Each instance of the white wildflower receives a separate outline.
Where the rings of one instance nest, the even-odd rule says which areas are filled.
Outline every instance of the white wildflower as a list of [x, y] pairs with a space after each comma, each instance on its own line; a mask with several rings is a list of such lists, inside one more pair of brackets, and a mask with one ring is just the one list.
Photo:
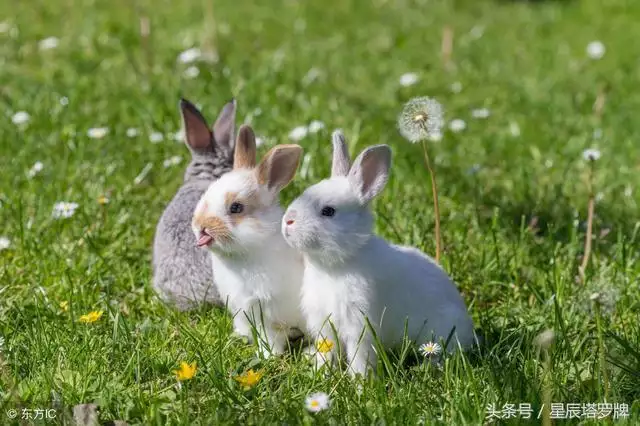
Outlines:
[[150, 133], [149, 138], [150, 142], [155, 144], [158, 143], [162, 142], [164, 140], [164, 136], [161, 132], [157, 132], [153, 131], [155, 132]]
[[31, 178], [35, 177], [38, 174], [43, 170], [44, 166], [42, 162], [38, 161], [30, 168], [30, 169], [27, 173], [28, 177]]
[[174, 133], [172, 137], [174, 141], [179, 142], [183, 142], [185, 139], [185, 133], [183, 129], [181, 129]]
[[178, 56], [178, 60], [179, 62], [187, 64], [187, 63], [191, 63], [201, 58], [202, 54], [200, 49], [198, 48], [191, 48], [184, 51]]
[[27, 112], [23, 111], [20, 111], [15, 113], [12, 117], [12, 122], [17, 125], [20, 125], [26, 123], [30, 120], [30, 116]]
[[52, 217], [57, 219], [64, 218], [68, 218], [74, 215], [75, 211], [79, 205], [73, 202], [56, 202], [53, 208]]
[[428, 342], [421, 345], [420, 344], [419, 350], [421, 354], [425, 357], [436, 356], [442, 353], [442, 349], [441, 345], [435, 342]]
[[582, 155], [584, 160], [587, 161], [596, 161], [601, 158], [601, 153], [598, 149], [592, 148], [584, 150]]
[[476, 109], [472, 110], [472, 116], [473, 118], [482, 119], [488, 118], [490, 115], [490, 111], [486, 108], [479, 108], [481, 109]]
[[59, 100], [60, 105], [63, 106], [67, 106], [69, 102], [68, 97], [64, 96], [62, 96]]
[[136, 128], [128, 128], [126, 131], [126, 136], [130, 138], [136, 137], [139, 133], [138, 129]]
[[9, 248], [11, 244], [10, 239], [4, 236], [0, 236], [0, 251], [4, 250]]
[[308, 128], [308, 132], [312, 133], [316, 133], [321, 130], [325, 128], [325, 124], [322, 122], [317, 120], [314, 120], [309, 124]]
[[401, 114], [399, 115], [397, 123], [398, 128], [402, 136], [412, 143], [427, 139], [435, 133], [440, 133], [443, 125], [443, 117], [444, 113], [441, 104], [434, 99], [427, 97], [420, 97], [412, 99], [406, 103]]
[[460, 119], [453, 119], [449, 124], [449, 129], [453, 132], [457, 133], [463, 131], [466, 127], [466, 123], [464, 120]]
[[96, 128], [90, 128], [87, 132], [88, 137], [94, 139], [101, 139], [105, 137], [108, 133], [109, 129], [105, 127], [100, 127]]
[[518, 137], [521, 135], [521, 131], [520, 127], [517, 122], [513, 121], [512, 120], [509, 124], [509, 130], [510, 134], [514, 137]]
[[587, 46], [586, 51], [588, 56], [592, 59], [596, 60], [600, 59], [605, 55], [606, 49], [603, 43], [599, 41], [591, 41]]
[[42, 50], [47, 50], [54, 49], [58, 47], [59, 41], [57, 37], [47, 37], [39, 42], [39, 49]]
[[173, 156], [169, 158], [165, 160], [164, 159], [163, 166], [166, 168], [180, 164], [182, 160], [182, 157], [178, 156]]
[[299, 141], [306, 137], [308, 133], [308, 129], [307, 126], [299, 126], [295, 128], [289, 133], [289, 138], [294, 141]]
[[183, 73], [184, 77], [190, 79], [196, 78], [199, 75], [200, 71], [198, 67], [194, 66], [189, 66]]
[[405, 73], [400, 77], [399, 81], [400, 85], [404, 87], [408, 87], [414, 85], [419, 81], [419, 76], [415, 73]]
[[310, 412], [315, 413], [328, 409], [330, 406], [330, 400], [329, 395], [323, 392], [319, 392], [308, 395], [305, 402], [306, 409]]

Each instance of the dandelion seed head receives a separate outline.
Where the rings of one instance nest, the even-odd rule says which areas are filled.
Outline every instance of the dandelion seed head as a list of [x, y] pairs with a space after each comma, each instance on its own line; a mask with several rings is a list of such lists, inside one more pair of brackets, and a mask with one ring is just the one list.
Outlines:
[[12, 117], [12, 122], [17, 125], [20, 125], [26, 123], [30, 120], [30, 116], [27, 112], [23, 111], [20, 111], [15, 113]]
[[410, 142], [415, 143], [420, 141], [429, 139], [429, 137], [435, 133], [441, 133], [444, 113], [441, 104], [434, 99], [427, 97], [419, 97], [413, 99], [406, 103], [401, 114], [399, 115], [397, 123], [398, 128], [402, 136]]
[[597, 149], [593, 148], [589, 148], [591, 149], [586, 149], [582, 154], [584, 160], [587, 161], [595, 161], [599, 160], [601, 156], [601, 152]]
[[449, 124], [449, 128], [452, 132], [457, 133], [458, 133], [466, 129], [466, 123], [464, 120], [460, 119], [453, 119]]
[[606, 51], [605, 45], [600, 41], [595, 40], [591, 42], [587, 45], [586, 52], [590, 59], [598, 60], [601, 59], [604, 55]]

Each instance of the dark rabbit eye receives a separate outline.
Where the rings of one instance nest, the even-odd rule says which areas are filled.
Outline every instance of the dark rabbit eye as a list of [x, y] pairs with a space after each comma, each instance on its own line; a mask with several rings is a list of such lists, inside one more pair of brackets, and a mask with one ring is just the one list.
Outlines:
[[232, 203], [229, 210], [230, 210], [230, 213], [234, 214], [238, 214], [242, 212], [244, 207], [241, 203], [235, 202], [233, 203]]
[[321, 212], [322, 216], [324, 216], [331, 217], [335, 215], [336, 211], [333, 207], [327, 206], [326, 206], [322, 208]]

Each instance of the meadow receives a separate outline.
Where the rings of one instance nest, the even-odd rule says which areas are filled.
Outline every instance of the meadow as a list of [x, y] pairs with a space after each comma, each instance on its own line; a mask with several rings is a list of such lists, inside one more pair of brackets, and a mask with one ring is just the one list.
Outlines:
[[[336, 0], [321, 2], [156, 1], [34, 0], [0, 4], [0, 424], [71, 424], [73, 406], [96, 403], [101, 423], [123, 420], [130, 424], [540, 424], [551, 401], [564, 407], [557, 424], [640, 424], [640, 187], [639, 2], [631, 0], [537, 1]], [[444, 106], [446, 123], [441, 139], [427, 142], [438, 179], [443, 247], [442, 263], [462, 293], [484, 342], [476, 351], [445, 357], [440, 367], [426, 363], [382, 360], [378, 377], [356, 383], [340, 371], [317, 375], [299, 354], [265, 360], [256, 359], [254, 349], [231, 335], [231, 318], [221, 310], [205, 307], [181, 314], [158, 300], [151, 287], [151, 248], [156, 222], [181, 182], [189, 156], [180, 134], [179, 98], [184, 97], [198, 104], [209, 121], [232, 96], [238, 101], [238, 123], [251, 123], [261, 140], [260, 154], [277, 143], [298, 142], [306, 153], [296, 180], [282, 193], [284, 206], [309, 185], [329, 175], [332, 129], [343, 129], [354, 155], [367, 145], [387, 143], [395, 150], [390, 182], [375, 205], [377, 233], [393, 242], [413, 245], [434, 256], [434, 215], [430, 185], [419, 144], [409, 144], [395, 125], [404, 103], [416, 96], [432, 96]], [[594, 197], [592, 249], [583, 280], [578, 268], [583, 258], [589, 197]], [[306, 409], [304, 400], [314, 392], [327, 392], [331, 406], [315, 414]], [[197, 366], [193, 377], [178, 382], [175, 372], [183, 361]], [[236, 379], [252, 368], [261, 378], [245, 389]], [[38, 409], [55, 410], [55, 418], [34, 418]], [[586, 149], [597, 149], [597, 161], [583, 158]]]

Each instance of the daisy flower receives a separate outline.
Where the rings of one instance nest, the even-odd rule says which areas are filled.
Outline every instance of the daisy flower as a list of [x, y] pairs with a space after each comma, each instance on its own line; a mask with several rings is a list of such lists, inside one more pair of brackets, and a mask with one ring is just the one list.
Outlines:
[[39, 49], [42, 50], [49, 50], [58, 47], [59, 41], [57, 37], [47, 37], [39, 42]]
[[401, 76], [399, 80], [399, 84], [404, 87], [408, 87], [414, 85], [419, 81], [419, 76], [415, 73], [406, 73]]
[[443, 125], [443, 109], [440, 103], [433, 99], [428, 97], [419, 97], [413, 99], [406, 103], [402, 112], [398, 118], [397, 125], [402, 136], [413, 143], [427, 139], [434, 133], [441, 133], [441, 129]]
[[138, 129], [134, 128], [128, 128], [126, 131], [126, 136], [130, 138], [136, 137], [139, 133]]
[[56, 219], [72, 217], [79, 205], [73, 202], [56, 202], [53, 207], [52, 217]]
[[97, 128], [91, 128], [87, 131], [87, 135], [89, 138], [96, 139], [101, 139], [107, 135], [109, 131], [109, 129], [105, 127], [99, 127]]
[[321, 121], [315, 120], [309, 124], [308, 128], [308, 132], [312, 133], [316, 133], [321, 130], [325, 128], [325, 124]]
[[8, 237], [0, 236], [0, 251], [7, 249], [10, 247], [11, 243]]
[[20, 111], [15, 113], [12, 117], [12, 122], [17, 125], [25, 124], [26, 123], [30, 120], [30, 116], [27, 112], [23, 111]]
[[604, 55], [606, 51], [604, 44], [600, 41], [591, 41], [587, 46], [586, 51], [588, 56], [592, 59], [596, 60], [601, 59]]
[[164, 139], [164, 135], [160, 132], [152, 132], [149, 136], [149, 138], [150, 142], [155, 144], [158, 143], [162, 142]]
[[187, 63], [191, 63], [199, 59], [202, 55], [201, 50], [198, 48], [191, 48], [184, 51], [179, 54], [178, 59], [179, 62], [187, 64]]
[[28, 177], [31, 178], [35, 177], [38, 174], [43, 170], [43, 163], [39, 161], [37, 161], [30, 169], [27, 173]]
[[464, 120], [460, 119], [453, 119], [449, 124], [449, 128], [452, 132], [457, 133], [463, 131], [466, 127], [466, 123]]
[[440, 344], [433, 342], [428, 342], [421, 345], [420, 344], [419, 350], [421, 354], [425, 357], [436, 356], [442, 353], [442, 348]]
[[308, 127], [306, 126], [298, 126], [290, 131], [289, 135], [288, 135], [291, 140], [294, 141], [299, 141], [306, 137], [308, 133]]
[[481, 108], [477, 109], [472, 110], [472, 116], [473, 118], [482, 119], [488, 118], [490, 115], [490, 111], [486, 108]]
[[182, 162], [182, 157], [178, 156], [173, 156], [169, 158], [165, 160], [164, 159], [163, 166], [166, 168], [174, 166], [180, 164], [181, 160]]
[[317, 392], [307, 396], [305, 402], [306, 409], [310, 412], [315, 413], [328, 409], [330, 406], [330, 400], [329, 395], [323, 392]]

